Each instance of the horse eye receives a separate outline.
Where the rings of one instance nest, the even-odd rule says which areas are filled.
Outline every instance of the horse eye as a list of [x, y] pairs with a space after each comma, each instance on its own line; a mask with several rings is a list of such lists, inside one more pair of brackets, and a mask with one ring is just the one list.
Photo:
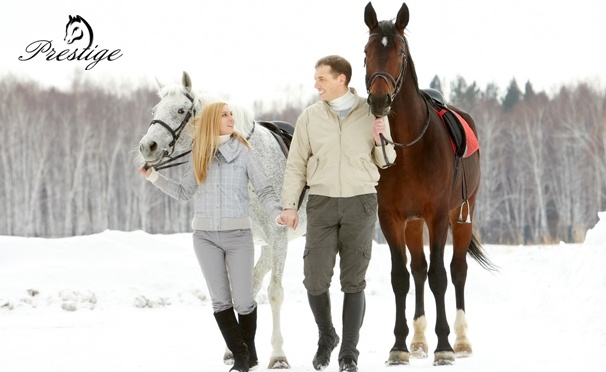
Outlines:
[[185, 113], [185, 110], [184, 109], [180, 109], [179, 108], [178, 113], [181, 114]]

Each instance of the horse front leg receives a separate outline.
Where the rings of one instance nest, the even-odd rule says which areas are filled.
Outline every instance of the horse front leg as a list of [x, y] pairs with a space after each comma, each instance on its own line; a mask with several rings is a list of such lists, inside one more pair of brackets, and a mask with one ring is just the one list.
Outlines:
[[450, 332], [445, 310], [445, 295], [448, 282], [447, 275], [444, 263], [444, 251], [448, 230], [449, 221], [447, 212], [442, 219], [438, 214], [432, 222], [428, 221], [428, 225], [430, 244], [430, 261], [428, 273], [428, 280], [430, 288], [434, 296], [436, 307], [436, 323], [435, 330], [438, 340], [437, 348], [434, 353], [434, 365], [447, 365], [454, 364], [455, 359], [454, 352], [448, 340]]
[[270, 282], [268, 289], [269, 302], [272, 310], [272, 334], [271, 339], [272, 349], [268, 369], [289, 369], [290, 365], [283, 349], [283, 338], [281, 330], [281, 310], [284, 299], [284, 290], [282, 285], [282, 281], [287, 251], [288, 238], [286, 229], [278, 228], [281, 230], [274, 233], [275, 238], [273, 243], [272, 258], [272, 270]]
[[467, 258], [467, 253], [472, 240], [472, 224], [468, 223], [462, 224], [457, 222], [459, 212], [458, 207], [455, 211], [451, 212], [450, 220], [453, 238], [453, 256], [450, 266], [452, 282], [455, 290], [456, 304], [456, 315], [454, 327], [456, 338], [453, 347], [456, 358], [470, 357], [473, 353], [471, 343], [467, 335], [467, 330], [468, 326], [465, 311], [465, 287], [468, 269]]
[[[406, 298], [410, 285], [410, 275], [406, 267], [406, 249], [404, 232], [406, 225], [391, 223], [384, 226], [382, 222], [382, 229], [389, 246], [391, 254], [391, 283], [395, 298], [396, 308], [395, 325], [394, 330], [395, 342], [389, 353], [389, 357], [385, 365], [405, 365], [409, 364], [410, 354], [406, 344], [406, 339], [409, 333], [409, 329], [407, 325], [405, 310], [406, 310]], [[381, 215], [379, 217], [381, 221]]]
[[424, 252], [423, 243], [423, 231], [424, 221], [420, 219], [418, 220], [412, 220], [407, 223], [406, 232], [406, 243], [411, 255], [411, 271], [415, 286], [415, 312], [413, 320], [413, 328], [414, 332], [410, 347], [410, 353], [413, 358], [426, 358], [428, 355], [428, 343], [425, 335], [427, 323], [424, 306], [424, 291], [427, 278], [427, 263]]

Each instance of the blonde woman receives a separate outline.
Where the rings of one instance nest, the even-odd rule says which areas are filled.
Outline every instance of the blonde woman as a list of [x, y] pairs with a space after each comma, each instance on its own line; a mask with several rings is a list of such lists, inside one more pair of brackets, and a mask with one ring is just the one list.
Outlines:
[[[207, 105], [195, 122], [195, 133], [189, 169], [179, 182], [167, 178], [153, 169], [139, 171], [158, 188], [175, 199], [188, 202], [193, 196], [195, 205], [192, 223], [194, 249], [209, 290], [215, 318], [227, 345], [234, 355], [234, 364], [230, 371], [246, 372], [259, 364], [254, 341], [257, 319], [257, 305], [253, 295], [254, 246], [250, 224], [248, 187], [249, 181], [265, 207], [276, 220], [283, 209], [274, 188], [270, 185], [258, 159], [245, 138], [234, 130], [234, 119], [227, 103], [221, 102]], [[237, 320], [234, 311], [238, 313]]]

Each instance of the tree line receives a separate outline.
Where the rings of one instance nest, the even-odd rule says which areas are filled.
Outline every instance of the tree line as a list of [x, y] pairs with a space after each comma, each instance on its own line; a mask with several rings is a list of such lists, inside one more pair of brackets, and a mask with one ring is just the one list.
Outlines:
[[[107, 229], [128, 231], [137, 230], [163, 234], [190, 231], [190, 221], [193, 211], [190, 204], [177, 202], [157, 190], [139, 175], [134, 161], [139, 141], [151, 120], [151, 110], [158, 101], [156, 91], [149, 86], [113, 91], [101, 86], [76, 80], [68, 92], [42, 87], [36, 83], [7, 76], [0, 79], [0, 125], [3, 135], [3, 143], [0, 149], [0, 235], [39, 237], [62, 237], [97, 233]], [[474, 227], [482, 242], [500, 244], [530, 244], [583, 241], [586, 231], [596, 223], [598, 211], [606, 210], [605, 182], [606, 178], [606, 91], [587, 82], [562, 87], [552, 95], [534, 91], [529, 81], [521, 90], [514, 78], [502, 96], [497, 86], [490, 84], [483, 88], [459, 76], [450, 86], [447, 102], [468, 111], [477, 123], [481, 153], [482, 181], [476, 204]], [[261, 103], [255, 105], [259, 118], [294, 122], [305, 105], [295, 104], [276, 110], [260, 111]], [[443, 82], [436, 76], [429, 86], [443, 91]], [[164, 171], [170, 176], [178, 177], [183, 169], [175, 168]]]

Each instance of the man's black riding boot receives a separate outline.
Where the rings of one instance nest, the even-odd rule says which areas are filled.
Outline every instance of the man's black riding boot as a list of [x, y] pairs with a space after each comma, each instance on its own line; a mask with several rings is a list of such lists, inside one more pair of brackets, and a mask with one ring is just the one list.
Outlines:
[[343, 328], [341, 348], [339, 354], [339, 358], [340, 372], [357, 372], [357, 362], [359, 354], [357, 347], [359, 339], [359, 332], [363, 322], [365, 311], [365, 296], [363, 291], [356, 293], [344, 293], [343, 312], [342, 318], [343, 320]]
[[235, 316], [233, 308], [229, 308], [229, 309], [215, 313], [214, 314], [216, 320], [228, 348], [232, 351], [234, 358], [234, 363], [232, 367], [229, 371], [248, 372], [249, 370], [249, 358], [247, 346], [244, 342], [241, 329]]
[[334, 328], [332, 321], [329, 291], [315, 297], [308, 293], [308, 300], [319, 331], [319, 335], [318, 348], [312, 362], [314, 369], [320, 371], [324, 370], [329, 364], [331, 354], [338, 344], [340, 340]]
[[244, 342], [248, 346], [249, 359], [249, 369], [251, 370], [255, 369], [258, 365], [258, 359], [256, 351], [255, 342], [255, 338], [257, 326], [257, 307], [250, 313], [245, 315], [238, 314], [239, 324], [242, 331], [242, 335]]

